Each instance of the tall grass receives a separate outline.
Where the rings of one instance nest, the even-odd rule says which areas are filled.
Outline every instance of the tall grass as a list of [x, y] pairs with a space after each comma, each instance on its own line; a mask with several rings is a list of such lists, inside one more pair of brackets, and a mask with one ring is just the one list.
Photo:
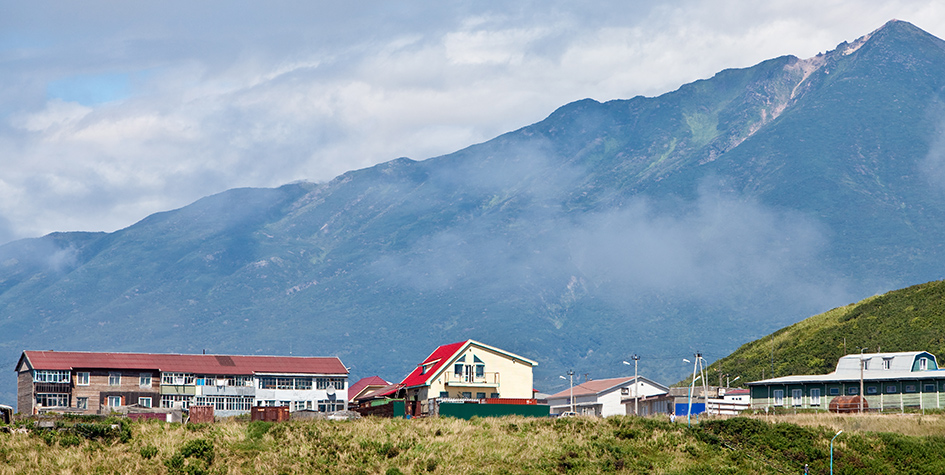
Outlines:
[[[837, 442], [836, 473], [856, 473], [852, 467], [908, 473], [920, 466], [933, 467], [945, 446], [942, 416], [896, 417], [883, 416], [875, 421], [869, 417], [805, 415], [792, 417], [797, 424], [787, 422], [789, 415], [767, 420], [742, 418], [708, 420], [692, 428], [660, 419], [624, 417], [605, 418], [529, 419], [516, 417], [475, 419], [468, 421], [446, 418], [405, 420], [368, 418], [357, 421], [309, 421], [270, 423], [228, 421], [214, 424], [185, 426], [154, 421], [131, 424], [131, 438], [122, 443], [121, 438], [68, 440], [39, 431], [28, 434], [0, 433], [0, 474], [62, 473], [67, 474], [299, 474], [306, 473], [357, 474], [416, 474], [637, 473], [642, 474], [801, 473], [806, 462], [814, 469], [811, 473], [827, 470], [829, 438], [841, 427], [846, 432]], [[881, 419], [895, 421], [904, 432], [920, 434], [924, 437], [868, 432], [883, 428]]]

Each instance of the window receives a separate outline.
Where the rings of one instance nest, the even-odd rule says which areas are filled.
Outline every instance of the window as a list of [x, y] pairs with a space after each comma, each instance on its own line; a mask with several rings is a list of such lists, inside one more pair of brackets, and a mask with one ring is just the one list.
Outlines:
[[490, 398], [496, 399], [500, 397], [499, 393], [495, 392], [494, 392], [490, 394]]
[[829, 391], [829, 395], [834, 396], [839, 395], [840, 393], [840, 388], [836, 387], [831, 387], [827, 390]]
[[866, 387], [866, 394], [878, 394], [878, 388], [875, 386], [870, 386]]
[[33, 373], [33, 378], [34, 382], [57, 383], [69, 383], [71, 379], [70, 371], [66, 370], [35, 370]]
[[121, 399], [123, 399], [119, 396], [108, 396], [107, 401], [107, 405], [111, 407], [117, 407], [121, 406]]
[[306, 408], [305, 405], [306, 401], [295, 401], [293, 410], [296, 411], [304, 410]]
[[484, 365], [482, 364], [477, 364], [475, 367], [475, 376], [478, 378], [484, 378]]
[[442, 391], [439, 393], [439, 397], [442, 398], [448, 398], [449, 396], [449, 395], [448, 391]]
[[162, 395], [161, 400], [161, 408], [173, 408], [177, 407], [187, 409], [190, 407], [192, 400], [192, 396], [186, 395]]
[[138, 405], [140, 406], [149, 408], [152, 407], [152, 398], [148, 397], [139, 397], [138, 400]]
[[77, 372], [76, 384], [79, 386], [89, 386], [90, 373], [88, 372]]
[[51, 393], [53, 394], [41, 393], [36, 395], [36, 405], [44, 407], [68, 407], [69, 403], [69, 395], [65, 394]]
[[924, 371], [928, 369], [928, 359], [926, 358], [920, 358], [919, 361], [919, 370]]
[[924, 387], [924, 392], [935, 392], [935, 385], [933, 384], [925, 384]]
[[905, 386], [905, 390], [904, 392], [908, 393], [912, 393], [916, 392], [916, 385], [912, 384], [914, 385], [907, 385]]
[[139, 387], [145, 387], [150, 388], [152, 385], [152, 377], [151, 373], [140, 373], [139, 378]]
[[454, 373], [457, 377], [462, 376], [464, 367], [464, 365], [460, 363], [458, 363], [454, 365]]
[[462, 398], [469, 399], [473, 398], [472, 397], [472, 393], [470, 392], [462, 392]]
[[190, 385], [194, 384], [194, 375], [189, 373], [164, 372], [162, 375], [162, 384], [171, 385]]
[[869, 369], [869, 365], [870, 359], [864, 359], [862, 361], [864, 371]]
[[110, 372], [109, 375], [108, 385], [111, 386], [119, 386], [120, 384], [121, 378], [121, 374], [117, 372]]
[[897, 386], [895, 385], [887, 385], [885, 391], [888, 394], [895, 394], [897, 391]]
[[883, 370], [889, 370], [891, 367], [892, 358], [883, 358]]
[[486, 393], [484, 392], [477, 392], [476, 394], [476, 398], [479, 399], [485, 399], [486, 397]]
[[803, 402], [803, 389], [792, 389], [792, 406], [801, 406]]
[[773, 391], [774, 401], [774, 405], [777, 406], [783, 406], [784, 394], [784, 390], [783, 390], [778, 389]]
[[88, 408], [88, 397], [79, 397], [77, 398], [76, 399], [76, 408], [78, 409], [87, 410]]
[[621, 388], [621, 395], [629, 395], [629, 388]]
[[857, 395], [859, 392], [858, 388], [854, 386], [852, 387], [847, 388], [847, 391], [848, 395]]
[[820, 404], [820, 388], [813, 388], [811, 389], [810, 390], [810, 402], [811, 406], [819, 406]]

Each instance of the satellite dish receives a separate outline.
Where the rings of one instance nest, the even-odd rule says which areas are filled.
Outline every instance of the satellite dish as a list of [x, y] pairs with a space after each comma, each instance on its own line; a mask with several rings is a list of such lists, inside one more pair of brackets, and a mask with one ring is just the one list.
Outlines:
[[328, 396], [334, 396], [335, 394], [335, 389], [333, 386], [329, 386], [326, 391]]

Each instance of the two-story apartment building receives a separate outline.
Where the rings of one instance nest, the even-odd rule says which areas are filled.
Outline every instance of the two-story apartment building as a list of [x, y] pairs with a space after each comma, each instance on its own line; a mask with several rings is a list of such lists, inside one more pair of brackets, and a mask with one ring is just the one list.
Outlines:
[[111, 407], [137, 405], [146, 407], [187, 408], [191, 405], [213, 405], [217, 415], [226, 416], [248, 413], [252, 406], [289, 406], [291, 410], [311, 409], [326, 412], [346, 409], [348, 371], [337, 357], [306, 357], [214, 355], [24, 351], [16, 366], [18, 374], [18, 411], [27, 414], [50, 408], [83, 413], [104, 413]]
[[928, 409], [945, 409], [945, 371], [939, 369], [934, 355], [924, 351], [853, 354], [841, 357], [834, 372], [822, 375], [797, 375], [774, 378], [748, 383], [752, 409], [779, 408], [789, 408], [827, 410], [830, 400], [837, 396], [860, 396], [861, 378], [866, 406], [871, 410], [903, 410], [907, 408]]

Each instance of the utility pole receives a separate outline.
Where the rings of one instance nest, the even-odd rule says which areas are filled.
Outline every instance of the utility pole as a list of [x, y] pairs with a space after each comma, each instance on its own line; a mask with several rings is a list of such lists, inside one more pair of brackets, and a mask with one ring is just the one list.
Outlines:
[[860, 364], [860, 372], [859, 405], [859, 413], [862, 414], [864, 407], [864, 400], [865, 396], [864, 391], [864, 374], [865, 360], [863, 356], [863, 351], [867, 348], [861, 348], [860, 350], [861, 352], [859, 360]]

